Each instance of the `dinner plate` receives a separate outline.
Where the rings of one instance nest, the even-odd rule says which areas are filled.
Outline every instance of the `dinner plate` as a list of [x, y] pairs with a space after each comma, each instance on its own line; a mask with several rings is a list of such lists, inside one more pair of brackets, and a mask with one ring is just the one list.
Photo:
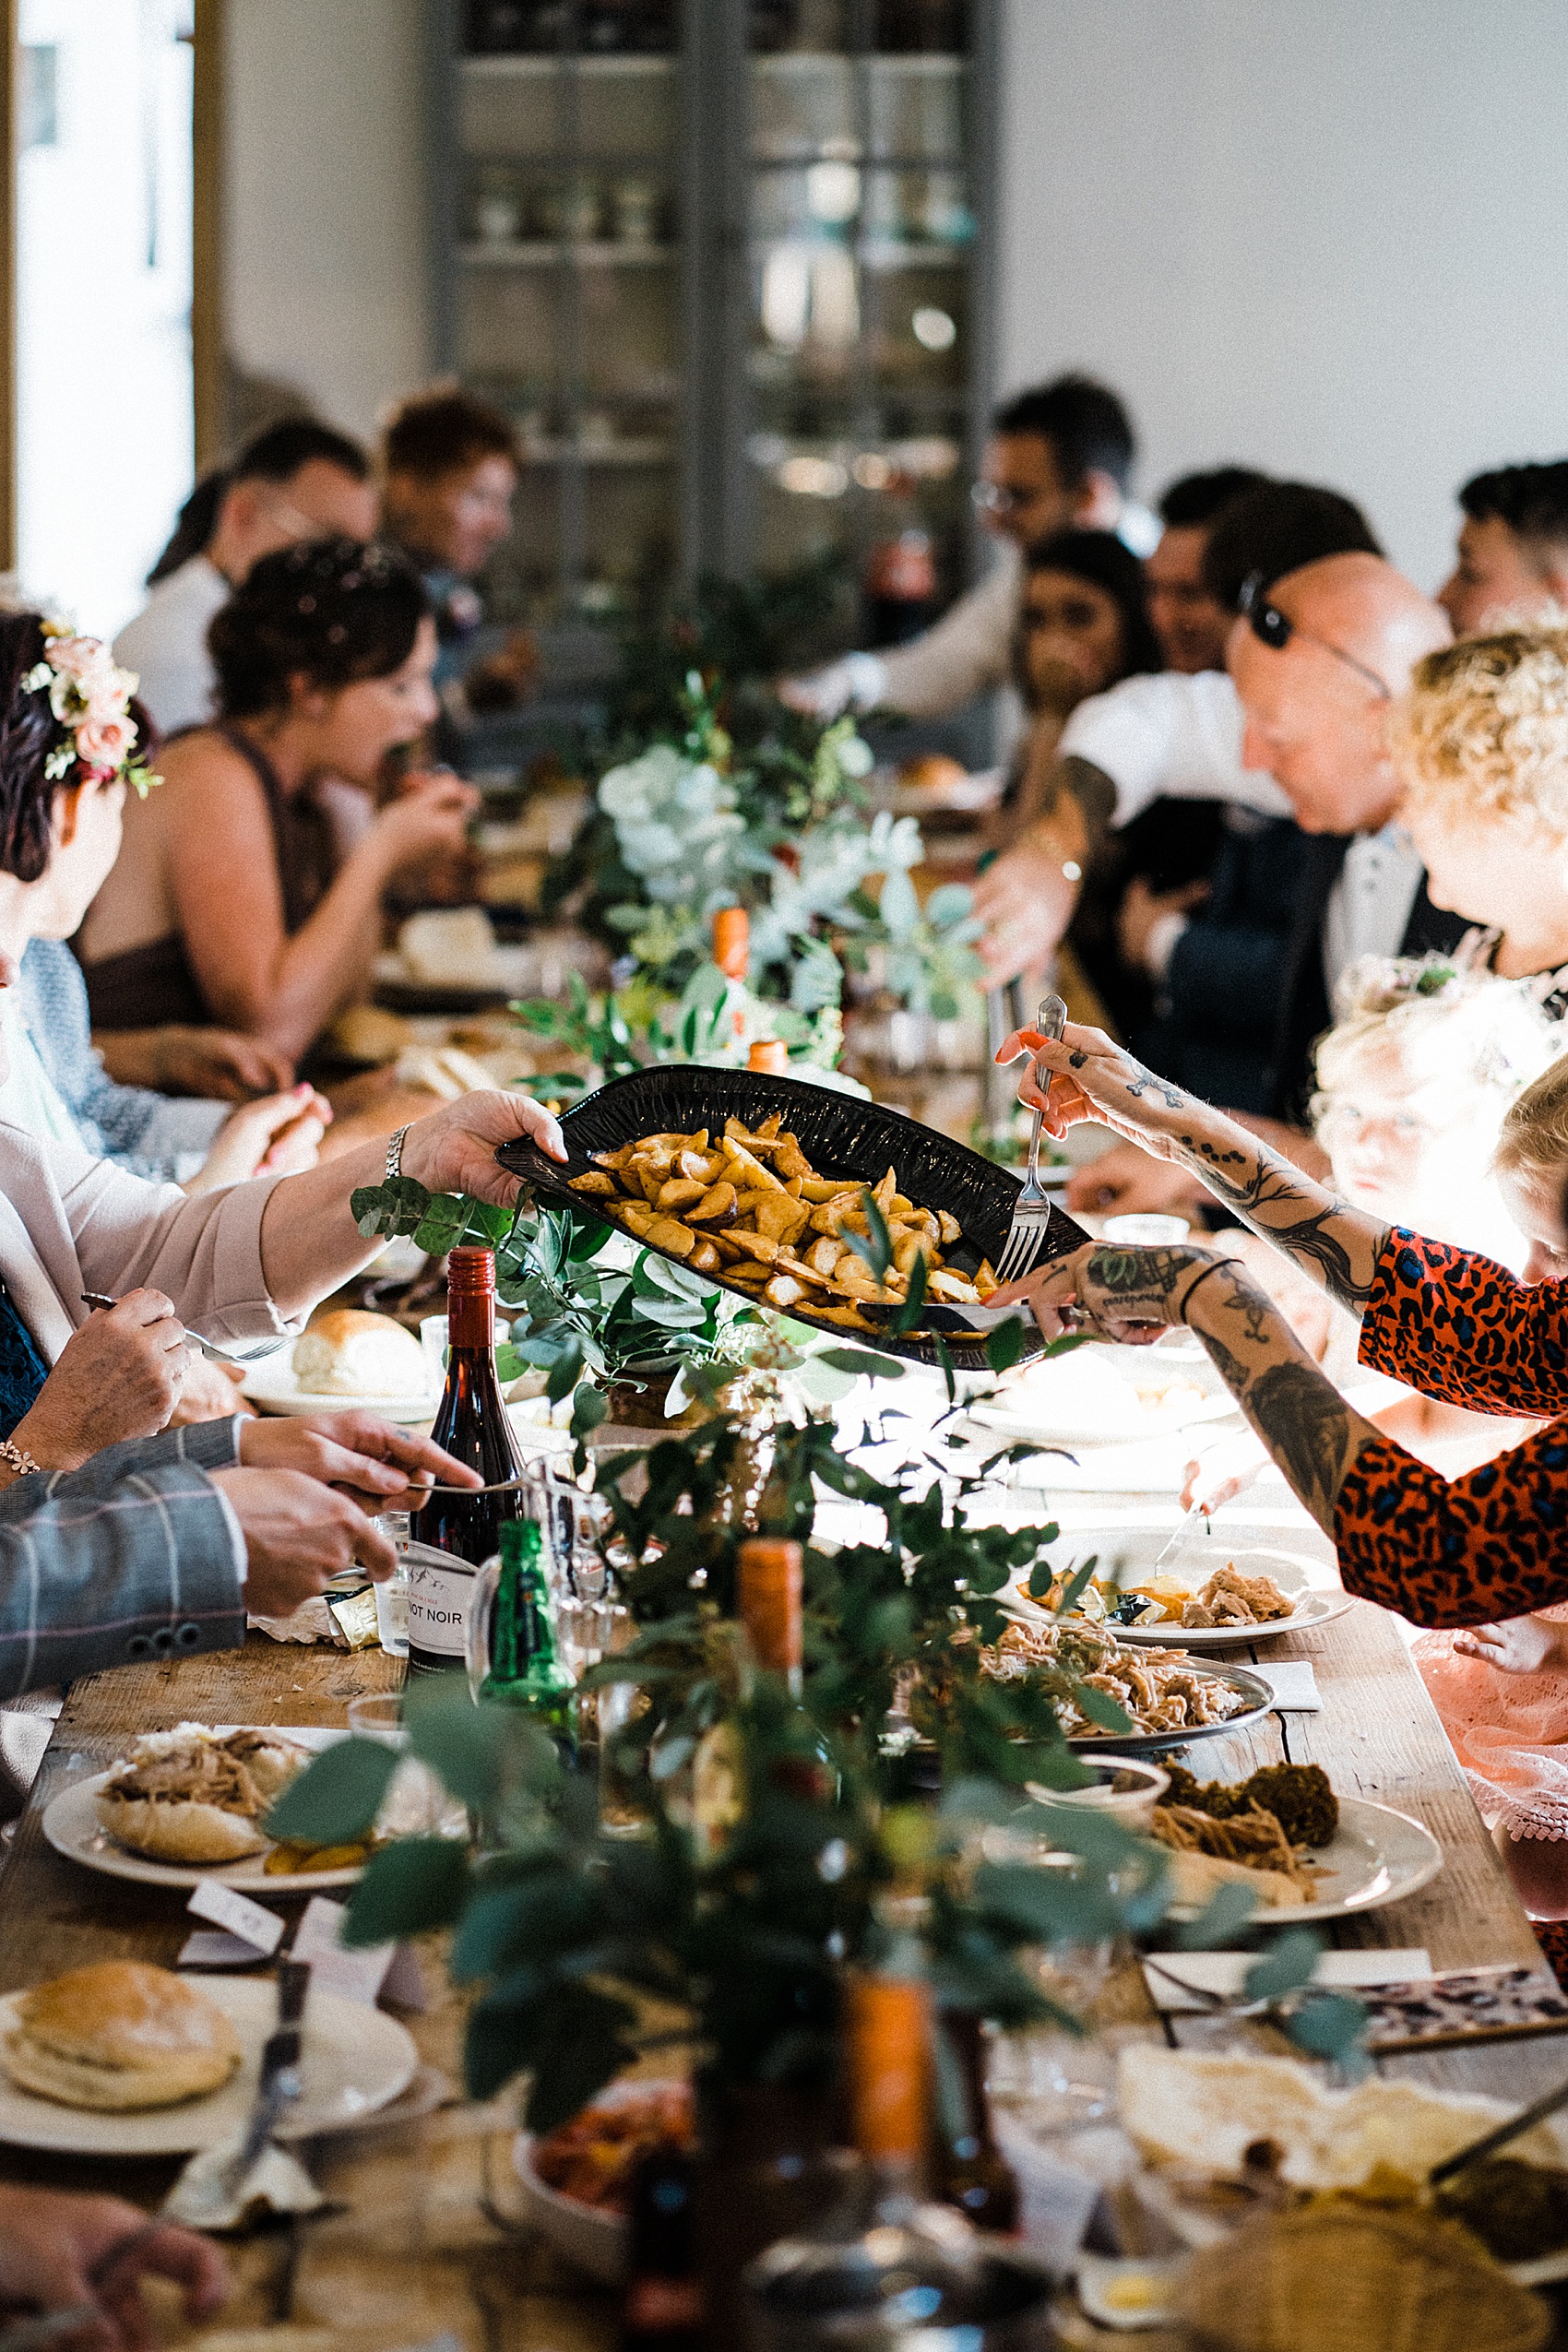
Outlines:
[[[571, 1179], [593, 1167], [592, 1156], [659, 1131], [721, 1134], [728, 1116], [752, 1126], [776, 1111], [818, 1174], [873, 1186], [891, 1165], [902, 1193], [916, 1205], [947, 1209], [959, 1222], [962, 1239], [943, 1253], [958, 1270], [973, 1273], [983, 1256], [997, 1264], [1005, 1246], [1020, 1180], [940, 1132], [883, 1105], [790, 1078], [731, 1069], [665, 1064], [631, 1073], [598, 1089], [564, 1113], [560, 1123], [569, 1157], [563, 1165], [525, 1139], [501, 1146], [495, 1156], [503, 1167], [588, 1221], [603, 1222], [599, 1203], [571, 1190]], [[789, 1310], [790, 1318], [826, 1331], [840, 1340], [934, 1365], [943, 1360], [937, 1340], [848, 1330], [812, 1312], [803, 1301]], [[1053, 1203], [1042, 1255], [1061, 1255], [1087, 1241], [1087, 1235]], [[942, 1338], [955, 1363], [983, 1366], [986, 1336], [957, 1326], [944, 1331]], [[1042, 1355], [1047, 1344], [1032, 1320], [1025, 1315], [1024, 1362]], [[758, 1305], [757, 1298], [719, 1273], [700, 1277]]]
[[[0, 2142], [70, 2154], [135, 2157], [175, 2155], [210, 2147], [243, 2131], [254, 2099], [263, 2046], [277, 2024], [277, 1985], [267, 1978], [202, 1976], [199, 1989], [228, 2014], [244, 2049], [242, 2066], [221, 2089], [170, 2108], [125, 2113], [68, 2108], [23, 2090], [0, 2071]], [[403, 2025], [380, 2011], [312, 1987], [306, 1999], [301, 2061], [302, 2094], [277, 2127], [277, 2137], [294, 2140], [351, 2128], [404, 2092], [419, 2069], [418, 2049]], [[0, 1998], [0, 2044], [14, 2027], [20, 1992]]]
[[308, 1391], [300, 1387], [285, 1351], [247, 1367], [240, 1393], [265, 1410], [280, 1415], [315, 1415], [350, 1410], [369, 1412], [396, 1422], [423, 1422], [432, 1419], [440, 1398], [440, 1386], [385, 1395], [351, 1396]]
[[1005, 1382], [997, 1394], [969, 1407], [970, 1420], [1006, 1437], [1067, 1443], [1112, 1443], [1163, 1436], [1229, 1417], [1239, 1409], [1228, 1391], [1215, 1392], [1181, 1360], [1146, 1356], [1140, 1361], [1101, 1346], [1089, 1346], [1059, 1359], [1036, 1362], [1017, 1380]]
[[[1338, 1833], [1327, 1847], [1309, 1850], [1307, 1859], [1325, 1872], [1314, 1900], [1301, 1907], [1259, 1906], [1248, 1921], [1248, 1926], [1295, 1926], [1360, 1915], [1408, 1897], [1430, 1883], [1444, 1868], [1441, 1844], [1421, 1823], [1393, 1809], [1366, 1800], [1340, 1797]], [[1177, 1921], [1197, 1916], [1193, 1907], [1174, 1907], [1169, 1916]]]
[[[60, 1790], [44, 1808], [42, 1823], [44, 1836], [57, 1853], [103, 1874], [145, 1884], [190, 1889], [213, 1879], [254, 1895], [301, 1895], [354, 1884], [362, 1873], [362, 1865], [298, 1873], [267, 1873], [263, 1865], [271, 1847], [234, 1861], [206, 1866], [162, 1862], [121, 1845], [100, 1825], [96, 1811], [96, 1795], [121, 1767], [117, 1764]], [[319, 1743], [294, 1730], [287, 1735], [311, 1746]]]
[[1067, 1743], [1075, 1752], [1089, 1754], [1150, 1755], [1170, 1752], [1205, 1740], [1249, 1728], [1270, 1712], [1275, 1704], [1272, 1687], [1262, 1677], [1239, 1667], [1206, 1665], [1193, 1661], [1193, 1672], [1197, 1679], [1223, 1683], [1241, 1695], [1247, 1704], [1223, 1720], [1203, 1725], [1156, 1731], [1118, 1734], [1097, 1730], [1070, 1737]]
[[[1173, 1646], [1201, 1654], [1263, 1645], [1283, 1635], [1314, 1630], [1338, 1618], [1352, 1607], [1352, 1598], [1338, 1588], [1313, 1588], [1312, 1578], [1323, 1573], [1319, 1565], [1306, 1557], [1267, 1546], [1230, 1544], [1221, 1536], [1198, 1533], [1161, 1574], [1197, 1592], [1216, 1568], [1232, 1564], [1245, 1576], [1268, 1575], [1296, 1604], [1290, 1616], [1244, 1626], [1189, 1627], [1175, 1621], [1111, 1626], [1118, 1641], [1131, 1646]], [[1044, 1557], [1062, 1571], [1097, 1557], [1096, 1578], [1107, 1577], [1123, 1590], [1144, 1579], [1169, 1536], [1169, 1530], [1118, 1527], [1102, 1531], [1083, 1528], [1058, 1538]], [[1046, 1614], [1019, 1589], [1021, 1610], [1033, 1621]]]

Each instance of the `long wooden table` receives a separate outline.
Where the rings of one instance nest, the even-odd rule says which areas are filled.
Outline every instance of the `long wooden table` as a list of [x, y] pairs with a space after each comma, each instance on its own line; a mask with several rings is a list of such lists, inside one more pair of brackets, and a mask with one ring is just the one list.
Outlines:
[[[253, 2324], [288, 2310], [298, 2321], [329, 2326], [346, 2352], [386, 2352], [448, 2330], [471, 2352], [597, 2352], [613, 2340], [612, 2301], [487, 2214], [486, 2173], [497, 2210], [505, 2207], [510, 2122], [505, 2111], [452, 2105], [413, 2125], [316, 2144], [312, 2161], [326, 2191], [348, 2210], [305, 2227], [293, 2249], [281, 2235], [250, 2239], [233, 2250], [240, 2287], [231, 2323]], [[41, 1834], [42, 1809], [59, 1788], [113, 1761], [137, 1732], [189, 1719], [284, 1725], [343, 1724], [351, 1697], [387, 1687], [401, 1670], [374, 1649], [351, 1655], [273, 1644], [253, 1634], [243, 1652], [116, 1670], [73, 1685], [0, 1883], [0, 1992], [94, 1959], [128, 1955], [171, 1965], [191, 1924], [179, 1894], [109, 1879], [53, 1855]], [[1271, 1716], [1251, 1732], [1206, 1742], [1196, 1759], [1205, 1772], [1231, 1778], [1282, 1757], [1324, 1764], [1341, 1792], [1389, 1803], [1425, 1821], [1444, 1847], [1443, 1873], [1410, 1899], [1338, 1924], [1336, 1942], [1427, 1946], [1437, 1968], [1539, 1960], [1538, 1948], [1396, 1628], [1377, 1609], [1359, 1604], [1331, 1626], [1269, 1645], [1266, 1658], [1311, 1657], [1324, 1701], [1320, 1715]], [[1380, 2072], [1518, 2099], [1568, 2073], [1568, 2035], [1380, 2060]], [[106, 2189], [152, 2204], [173, 2179], [172, 2163], [96, 2165], [0, 2148], [0, 2178]], [[457, 2080], [460, 2010], [430, 1960], [431, 2007], [407, 2020], [425, 2060]], [[1205, 2021], [1158, 2023], [1129, 1965], [1114, 1988], [1114, 2007], [1127, 2025], [1192, 2042], [1212, 2034]], [[1163, 2338], [1143, 2335], [1144, 2352], [1161, 2352]]]

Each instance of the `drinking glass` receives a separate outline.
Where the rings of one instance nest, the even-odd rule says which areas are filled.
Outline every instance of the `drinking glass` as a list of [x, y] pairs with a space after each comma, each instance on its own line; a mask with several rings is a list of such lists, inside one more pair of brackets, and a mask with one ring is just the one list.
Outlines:
[[1029, 2136], [1048, 2141], [1104, 2120], [1115, 2110], [1114, 2055], [1088, 2021], [1110, 1972], [1113, 1948], [1110, 1940], [1043, 1949], [1034, 1955], [1033, 1972], [1039, 1988], [1064, 2013], [1087, 2020], [1081, 2036], [1051, 2025], [995, 2037], [992, 2045], [986, 2088], [994, 2104], [1009, 2111]]
[[348, 1710], [350, 1732], [403, 1751], [374, 1824], [378, 1835], [389, 1837], [429, 1835], [455, 1838], [467, 1837], [469, 1825], [466, 1808], [447, 1792], [437, 1776], [422, 1761], [408, 1752], [408, 1735], [403, 1720], [405, 1695], [401, 1691], [362, 1695], [350, 1702]]
[[410, 1515], [405, 1511], [379, 1514], [374, 1524], [398, 1554], [398, 1565], [391, 1579], [374, 1587], [378, 1637], [383, 1650], [389, 1655], [407, 1658], [409, 1652], [409, 1587], [406, 1555], [410, 1537]]

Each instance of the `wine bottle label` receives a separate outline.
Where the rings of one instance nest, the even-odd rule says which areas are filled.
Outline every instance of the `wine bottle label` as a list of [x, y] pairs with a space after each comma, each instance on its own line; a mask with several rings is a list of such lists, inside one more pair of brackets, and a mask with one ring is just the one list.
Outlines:
[[476, 1569], [450, 1553], [412, 1541], [407, 1549], [409, 1638], [411, 1647], [461, 1662], [466, 1654], [466, 1623]]

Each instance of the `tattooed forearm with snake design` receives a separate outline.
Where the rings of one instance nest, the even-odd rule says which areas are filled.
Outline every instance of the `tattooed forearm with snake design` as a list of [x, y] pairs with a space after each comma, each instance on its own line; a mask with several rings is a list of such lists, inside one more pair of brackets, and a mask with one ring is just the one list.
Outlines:
[[1389, 1229], [1364, 1212], [1353, 1208], [1279, 1155], [1261, 1145], [1236, 1123], [1213, 1114], [1224, 1135], [1179, 1133], [1177, 1155], [1243, 1222], [1298, 1263], [1358, 1319], [1368, 1302]]

